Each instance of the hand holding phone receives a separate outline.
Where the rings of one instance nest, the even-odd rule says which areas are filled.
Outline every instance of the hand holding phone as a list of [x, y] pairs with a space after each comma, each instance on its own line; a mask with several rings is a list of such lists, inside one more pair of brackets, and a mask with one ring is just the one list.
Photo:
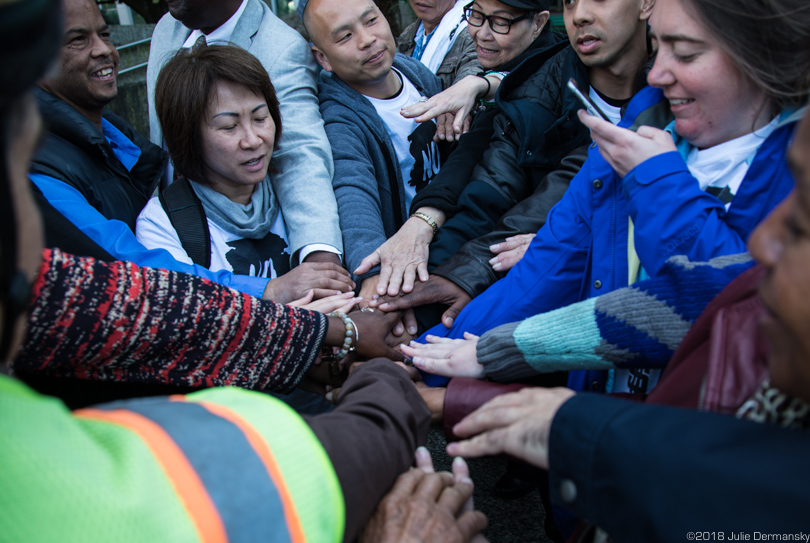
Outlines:
[[608, 122], [612, 122], [594, 103], [590, 98], [590, 97], [581, 91], [576, 81], [572, 78], [570, 78], [566, 86], [570, 89], [583, 105], [587, 112], [592, 115], [603, 119]]

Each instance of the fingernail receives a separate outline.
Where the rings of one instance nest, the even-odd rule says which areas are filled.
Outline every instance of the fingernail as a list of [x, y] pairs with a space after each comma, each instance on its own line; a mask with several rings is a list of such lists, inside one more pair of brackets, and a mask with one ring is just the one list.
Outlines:
[[415, 326], [411, 326], [410, 328], [409, 326], [409, 332], [411, 335], [415, 335], [417, 333], [417, 329]]
[[381, 304], [380, 303], [379, 308], [382, 310], [384, 310], [388, 308], [389, 307], [389, 303], [386, 302]]
[[489, 247], [491, 251], [494, 251], [498, 249], [500, 245], [501, 244], [494, 244]]
[[422, 366], [424, 363], [423, 359], [420, 357], [414, 357], [412, 360], [414, 366]]
[[325, 398], [328, 402], [333, 403], [334, 403], [333, 398], [333, 393], [334, 392], [330, 391], [326, 393]]
[[497, 262], [498, 257], [497, 256], [492, 258], [487, 262], [491, 265], [492, 265], [496, 262]]
[[460, 482], [464, 484], [470, 484], [470, 485], [474, 484], [471, 478], [467, 477], [463, 477]]
[[502, 265], [500, 262], [498, 262], [492, 265], [492, 267], [493, 269], [497, 271], [497, 270], [501, 269]]
[[453, 464], [460, 467], [465, 464], [465, 462], [462, 457], [456, 456], [453, 460]]
[[458, 445], [455, 443], [451, 443], [447, 445], [446, 450], [447, 454], [451, 456], [455, 456], [458, 449]]
[[425, 446], [419, 446], [416, 450], [416, 454], [421, 455], [421, 456], [428, 455], [430, 454], [428, 450]]

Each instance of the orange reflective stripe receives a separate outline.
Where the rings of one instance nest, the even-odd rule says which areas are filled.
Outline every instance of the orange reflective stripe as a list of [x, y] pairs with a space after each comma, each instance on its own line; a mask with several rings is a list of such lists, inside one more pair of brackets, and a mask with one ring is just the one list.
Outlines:
[[123, 426], [137, 434], [151, 450], [188, 513], [198, 533], [199, 539], [205, 543], [226, 543], [228, 540], [224, 525], [214, 504], [200, 478], [179, 447], [159, 425], [147, 418], [131, 411], [119, 410], [82, 409], [73, 413], [78, 417], [109, 422]]
[[[206, 402], [195, 402], [208, 410], [212, 413], [232, 423], [244, 433], [247, 440], [265, 466], [280, 496], [288, 529], [292, 543], [305, 543], [306, 539], [302, 524], [285, 480], [271, 450], [266, 442], [254, 428], [236, 412], [222, 405]], [[185, 401], [185, 397], [178, 395], [172, 395], [169, 400], [176, 401]]]

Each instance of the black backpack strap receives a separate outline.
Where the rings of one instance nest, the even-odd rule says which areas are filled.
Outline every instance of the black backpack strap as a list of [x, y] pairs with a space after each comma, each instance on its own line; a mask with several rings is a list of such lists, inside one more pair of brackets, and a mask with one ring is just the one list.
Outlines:
[[160, 191], [159, 200], [178, 236], [183, 248], [194, 263], [206, 268], [210, 268], [211, 254], [211, 244], [210, 233], [205, 213], [201, 201], [194, 192], [188, 180], [184, 178], [179, 178]]

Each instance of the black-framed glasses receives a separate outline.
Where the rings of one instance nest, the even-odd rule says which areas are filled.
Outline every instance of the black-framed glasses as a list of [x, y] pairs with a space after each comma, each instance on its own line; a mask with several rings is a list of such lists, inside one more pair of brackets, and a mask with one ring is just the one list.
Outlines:
[[518, 17], [510, 19], [504, 17], [493, 15], [486, 15], [480, 11], [472, 8], [472, 2], [468, 5], [464, 7], [463, 18], [471, 25], [475, 27], [481, 27], [487, 20], [492, 31], [499, 34], [508, 34], [513, 24], [533, 16], [533, 12], [528, 12]]

